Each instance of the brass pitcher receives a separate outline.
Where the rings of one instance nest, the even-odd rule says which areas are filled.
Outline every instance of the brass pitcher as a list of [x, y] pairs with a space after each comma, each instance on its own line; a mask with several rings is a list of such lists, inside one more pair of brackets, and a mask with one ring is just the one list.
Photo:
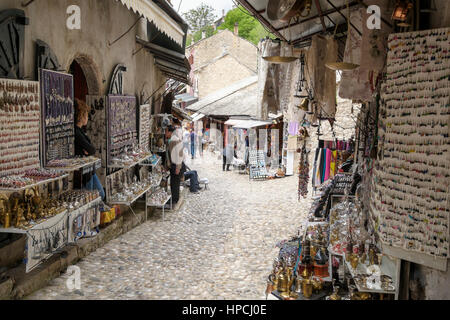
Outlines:
[[277, 277], [277, 289], [279, 293], [286, 293], [288, 290], [289, 292], [288, 284], [289, 286], [289, 281], [287, 273], [284, 270], [280, 272]]
[[303, 279], [302, 284], [302, 293], [305, 298], [309, 298], [312, 296], [313, 292], [313, 283], [311, 279]]

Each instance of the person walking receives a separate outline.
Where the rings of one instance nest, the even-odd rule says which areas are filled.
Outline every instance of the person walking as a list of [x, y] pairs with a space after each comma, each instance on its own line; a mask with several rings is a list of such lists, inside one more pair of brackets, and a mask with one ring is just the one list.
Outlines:
[[192, 159], [194, 159], [195, 153], [195, 134], [193, 129], [191, 127], [190, 134], [191, 149], [191, 153]]
[[223, 149], [223, 171], [225, 171], [225, 167], [226, 167], [226, 171], [231, 171], [230, 168], [233, 158], [233, 154], [236, 155], [236, 153], [234, 149], [233, 151], [233, 147], [231, 144], [227, 144]]

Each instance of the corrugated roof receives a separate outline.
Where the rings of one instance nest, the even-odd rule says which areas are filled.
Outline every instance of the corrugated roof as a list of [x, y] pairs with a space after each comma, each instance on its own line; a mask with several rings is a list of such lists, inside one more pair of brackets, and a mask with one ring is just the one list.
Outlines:
[[256, 116], [257, 100], [257, 84], [258, 76], [252, 76], [237, 82], [232, 85], [217, 91], [209, 95], [197, 102], [187, 107], [188, 110], [195, 111], [201, 111], [201, 113], [208, 115], [222, 115], [226, 116], [237, 115], [243, 115]]

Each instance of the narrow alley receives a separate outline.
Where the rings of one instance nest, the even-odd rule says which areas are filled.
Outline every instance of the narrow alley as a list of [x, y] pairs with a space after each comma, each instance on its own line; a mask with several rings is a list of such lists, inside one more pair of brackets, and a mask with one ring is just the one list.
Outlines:
[[160, 213], [155, 212], [148, 222], [110, 242], [78, 263], [81, 270], [81, 290], [69, 291], [66, 285], [67, 274], [52, 280], [48, 286], [27, 297], [29, 299], [218, 299], [265, 299], [266, 279], [272, 268], [273, 258], [279, 253], [275, 244], [289, 235], [294, 235], [310, 205], [309, 201], [298, 202], [296, 197], [298, 179], [296, 175], [282, 179], [263, 181], [249, 181], [248, 175], [240, 175], [236, 172], [223, 172], [220, 161], [205, 153], [204, 158], [187, 164], [193, 169], [198, 170], [200, 177], [207, 177], [210, 181], [208, 189], [196, 194], [187, 193], [179, 212], [168, 212], [164, 222]]

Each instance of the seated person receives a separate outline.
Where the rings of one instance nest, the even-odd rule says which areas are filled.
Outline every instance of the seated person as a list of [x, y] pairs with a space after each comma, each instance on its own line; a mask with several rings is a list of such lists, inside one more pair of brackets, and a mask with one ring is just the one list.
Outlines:
[[[88, 121], [88, 115], [90, 111], [90, 107], [85, 103], [79, 99], [75, 99], [74, 105], [75, 111], [75, 155], [80, 156], [91, 156], [95, 155], [96, 150], [88, 137], [84, 132], [82, 128], [87, 125]], [[92, 175], [89, 179], [89, 174], [83, 175], [83, 180], [85, 183], [85, 188], [89, 190], [98, 189], [101, 199], [105, 201], [105, 192], [101, 183], [98, 177], [94, 171]]]
[[197, 171], [193, 170], [194, 171], [188, 171], [184, 173], [184, 179], [186, 180], [190, 180], [190, 192], [195, 193], [202, 189], [199, 185], [198, 179], [198, 175]]

